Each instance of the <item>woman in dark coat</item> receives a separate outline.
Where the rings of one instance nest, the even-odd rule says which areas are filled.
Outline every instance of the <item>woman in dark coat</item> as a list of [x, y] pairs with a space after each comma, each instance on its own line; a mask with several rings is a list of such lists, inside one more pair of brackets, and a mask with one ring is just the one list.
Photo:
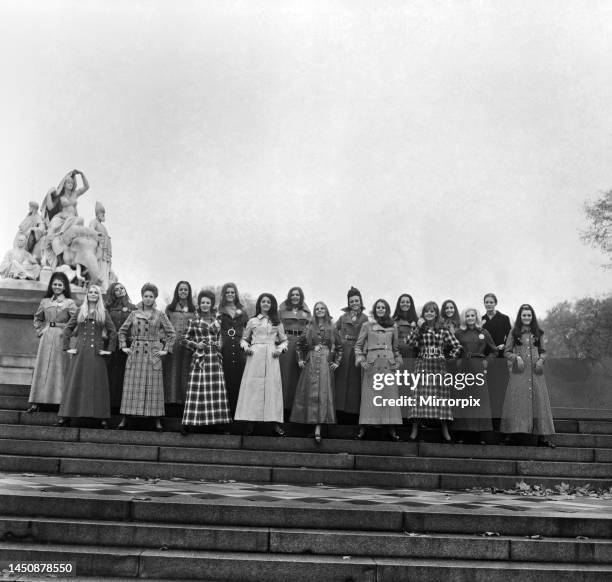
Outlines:
[[[455, 336], [461, 345], [461, 353], [456, 366], [457, 372], [463, 374], [473, 374], [478, 380], [472, 385], [467, 385], [461, 389], [461, 398], [467, 398], [471, 396], [479, 400], [479, 407], [454, 408], [453, 430], [475, 432], [479, 433], [479, 444], [487, 444], [482, 433], [492, 431], [490, 399], [487, 378], [487, 370], [490, 363], [497, 355], [497, 348], [489, 332], [482, 327], [480, 315], [475, 308], [469, 308], [463, 311], [461, 325], [455, 332]], [[454, 386], [458, 387], [457, 381]]]
[[338, 412], [338, 418], [341, 423], [350, 421], [355, 424], [360, 411], [361, 397], [361, 369], [355, 366], [355, 343], [359, 335], [362, 325], [368, 321], [367, 316], [363, 313], [364, 309], [361, 292], [352, 286], [347, 293], [347, 307], [343, 308], [343, 313], [337, 321], [335, 326], [342, 342], [343, 356], [340, 366], [335, 374], [336, 402], [336, 408]]
[[[117, 334], [111, 318], [105, 310], [100, 286], [90, 285], [87, 292], [87, 296], [81, 307], [71, 318], [62, 332], [63, 349], [71, 356], [67, 381], [59, 411], [58, 426], [67, 426], [71, 418], [80, 417], [101, 419], [101, 427], [107, 428], [106, 419], [110, 417], [110, 402], [108, 378], [106, 364], [103, 356], [110, 355], [116, 344]], [[76, 329], [77, 342], [75, 348], [70, 349], [70, 339]], [[104, 347], [104, 331], [108, 338], [108, 351]]]
[[509, 317], [496, 310], [497, 298], [494, 293], [487, 293], [483, 299], [486, 312], [482, 318], [483, 326], [490, 334], [497, 347], [496, 359], [492, 360], [488, 370], [488, 377], [493, 423], [494, 430], [498, 430], [504, 401], [506, 388], [508, 384], [508, 371], [504, 357], [504, 350], [507, 338], [512, 327]]
[[285, 418], [288, 418], [288, 414], [292, 409], [296, 388], [300, 375], [300, 370], [298, 363], [297, 344], [311, 318], [310, 311], [304, 302], [304, 293], [300, 287], [292, 287], [288, 292], [286, 300], [279, 305], [279, 316], [288, 339], [288, 349], [280, 357], [280, 362]]
[[182, 340], [186, 332], [189, 321], [193, 318], [196, 310], [193, 301], [191, 284], [186, 281], [179, 281], [175, 288], [172, 302], [167, 307], [165, 312], [176, 333], [176, 338], [172, 350], [163, 362], [165, 403], [170, 404], [184, 404], [185, 392], [189, 378], [191, 358], [191, 352], [183, 345]]
[[220, 354], [220, 324], [214, 313], [215, 295], [210, 291], [204, 290], [197, 295], [198, 309], [194, 317], [188, 323], [187, 330], [182, 340], [186, 348], [192, 352], [191, 365], [187, 387], [181, 433], [186, 436], [191, 426], [226, 424], [231, 421]]
[[[158, 295], [158, 288], [149, 282], [143, 286], [141, 291], [142, 301], [129, 316], [118, 332], [120, 347], [128, 356], [126, 368], [120, 412], [123, 416], [117, 429], [126, 429], [128, 415], [156, 418], [156, 430], [163, 431], [161, 419], [165, 415], [162, 364], [161, 358], [167, 354], [174, 344], [175, 332], [165, 313], [156, 308], [155, 301]], [[127, 336], [132, 338], [132, 346], [127, 348]]]
[[[111, 354], [106, 360], [108, 369], [110, 396], [110, 403], [111, 409], [120, 409], [127, 355], [116, 344], [115, 348], [112, 350], [108, 347]], [[116, 330], [120, 329], [123, 324], [127, 319], [130, 313], [136, 309], [136, 306], [131, 302], [124, 285], [119, 282], [115, 282], [110, 285], [107, 294], [107, 300], [106, 309], [112, 320]], [[129, 336], [126, 340], [128, 348], [131, 344]]]
[[[399, 296], [393, 316], [393, 319], [397, 327], [398, 333], [399, 350], [402, 362], [399, 368], [402, 371], [413, 372], [415, 361], [418, 354], [414, 346], [410, 345], [408, 339], [412, 331], [415, 329], [418, 318], [416, 312], [414, 301], [411, 295], [406, 293]], [[408, 418], [410, 413], [410, 406], [401, 406], [402, 418]], [[400, 389], [400, 396], [410, 396], [409, 391], [403, 385]]]
[[220, 307], [218, 316], [220, 321], [221, 331], [221, 350], [225, 383], [232, 418], [235, 414], [242, 377], [245, 365], [245, 354], [241, 347], [242, 336], [249, 317], [241, 303], [237, 287], [234, 283], [229, 282], [223, 285], [221, 292]]
[[342, 343], [332, 323], [332, 319], [326, 304], [318, 301], [313, 308], [314, 314], [308, 326], [297, 342], [298, 364], [302, 370], [297, 387], [291, 415], [291, 422], [307, 424], [315, 424], [314, 438], [316, 443], [321, 443], [321, 424], [332, 424], [336, 423], [334, 389], [334, 373], [337, 369], [342, 359]]

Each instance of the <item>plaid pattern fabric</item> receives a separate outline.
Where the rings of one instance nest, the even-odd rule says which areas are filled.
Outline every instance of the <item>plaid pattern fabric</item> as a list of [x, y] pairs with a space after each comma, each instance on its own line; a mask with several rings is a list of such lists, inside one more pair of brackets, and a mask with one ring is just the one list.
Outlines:
[[[191, 365], [186, 393], [185, 406], [182, 422], [185, 425], [208, 425], [229, 423], [231, 419], [220, 355], [220, 325], [218, 321], [209, 322], [198, 316], [189, 321], [183, 342], [186, 347], [194, 351], [191, 361]], [[202, 349], [196, 349], [196, 343], [205, 342], [206, 346]]]
[[[446, 367], [444, 355], [445, 349], [451, 357], [457, 357], [461, 349], [460, 343], [447, 328], [433, 329], [428, 326], [427, 329], [414, 330], [408, 338], [408, 343], [418, 348], [418, 356], [415, 366], [415, 373], [429, 374], [446, 373]], [[431, 381], [427, 383], [421, 381], [410, 394], [416, 397], [416, 405], [409, 410], [408, 418], [417, 419], [430, 419], [453, 420], [452, 408], [448, 406], [421, 405], [421, 397], [426, 398], [432, 396], [439, 398], [450, 398], [450, 386], [440, 385], [439, 381]]]
[[120, 414], [160, 417], [165, 415], [162, 363], [161, 356], [153, 355], [163, 348], [162, 339], [171, 350], [175, 337], [175, 331], [165, 313], [155, 309], [149, 319], [140, 308], [130, 313], [118, 333], [121, 348], [125, 347], [128, 335], [132, 338], [131, 353], [127, 358]]

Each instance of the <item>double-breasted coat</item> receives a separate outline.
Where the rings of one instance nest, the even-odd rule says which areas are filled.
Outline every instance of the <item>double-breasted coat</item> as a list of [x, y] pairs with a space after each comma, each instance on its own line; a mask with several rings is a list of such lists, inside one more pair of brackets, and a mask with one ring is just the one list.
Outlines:
[[165, 415], [162, 363], [161, 357], [157, 354], [165, 348], [171, 351], [175, 337], [175, 332], [165, 313], [155, 308], [148, 310], [144, 310], [140, 302], [136, 311], [131, 312], [118, 333], [120, 348], [127, 347], [127, 336], [131, 337], [131, 351], [127, 359], [120, 413], [128, 415], [160, 417]]
[[43, 298], [34, 316], [34, 326], [40, 338], [29, 398], [29, 402], [39, 404], [60, 404], [66, 377], [68, 361], [67, 355], [62, 348], [62, 336], [63, 328], [77, 310], [76, 302], [62, 295], [57, 298]]
[[253, 351], [252, 355], [248, 356], [242, 378], [235, 417], [236, 420], [241, 420], [271, 422], [283, 422], [283, 398], [279, 359], [273, 356], [275, 352], [279, 354], [286, 349], [288, 343], [282, 324], [274, 325], [267, 316], [261, 314], [248, 320], [241, 342], [242, 349], [250, 347]]
[[[521, 333], [520, 338], [516, 338], [512, 332], [508, 334], [504, 352], [510, 369], [508, 386], [506, 392], [500, 426], [501, 433], [527, 433], [545, 436], [555, 434], [554, 425], [548, 392], [543, 367], [535, 366], [539, 359], [545, 360], [544, 337], [537, 338], [527, 329]], [[519, 355], [523, 359], [524, 365], [524, 370], [520, 371], [514, 365]]]
[[374, 375], [379, 373], [386, 374], [398, 368], [401, 363], [399, 347], [397, 326], [384, 327], [376, 321], [363, 323], [359, 336], [355, 344], [356, 363], [364, 362], [366, 366], [364, 370], [362, 382], [359, 421], [359, 425], [402, 425], [401, 409], [396, 406], [376, 404], [375, 397], [379, 396], [383, 399], [391, 399], [396, 401], [399, 397], [399, 388], [397, 384], [385, 385], [379, 390], [374, 390]]
[[299, 339], [297, 343], [297, 352], [299, 360], [305, 362], [297, 386], [290, 421], [294, 422], [308, 424], [336, 423], [334, 388], [334, 375], [329, 366], [333, 363], [339, 365], [342, 359], [342, 343], [335, 328], [331, 324], [323, 325], [316, 325], [310, 324]]
[[[220, 355], [220, 323], [217, 319], [204, 317], [198, 312], [188, 323], [187, 329], [182, 340], [185, 347], [192, 352], [189, 378], [187, 386], [184, 411], [182, 425], [208, 425], [229, 423], [231, 419]], [[202, 342], [204, 347], [198, 347]]]
[[[443, 381], [439, 382], [439, 376], [446, 373], [445, 351], [452, 358], [456, 358], [460, 354], [461, 346], [455, 336], [445, 327], [433, 327], [424, 323], [421, 328], [416, 329], [411, 332], [409, 343], [418, 349], [418, 356], [415, 365], [415, 373], [421, 373], [421, 379], [410, 393], [415, 399], [415, 406], [411, 407], [409, 418], [414, 419], [427, 418], [445, 420], [453, 420], [453, 413], [448, 401], [451, 395], [451, 386]], [[435, 398], [446, 399], [446, 403], [430, 404], [430, 397]]]
[[70, 319], [63, 331], [62, 337], [64, 350], [68, 350], [70, 346], [70, 337], [76, 336], [76, 354], [70, 356], [69, 368], [66, 384], [58, 414], [62, 417], [81, 417], [105, 419], [110, 417], [110, 399], [107, 369], [104, 357], [98, 353], [105, 348], [104, 331], [108, 339], [108, 351], [112, 351], [116, 348], [117, 334], [110, 315], [106, 313], [104, 322], [98, 322], [93, 317], [78, 322], [78, 311]]
[[345, 311], [336, 322], [336, 328], [342, 342], [343, 352], [343, 359], [335, 374], [336, 404], [336, 409], [344, 413], [359, 414], [361, 397], [361, 370], [355, 366], [355, 352], [354, 347], [362, 326], [368, 319], [364, 312], [357, 315], [350, 311]]

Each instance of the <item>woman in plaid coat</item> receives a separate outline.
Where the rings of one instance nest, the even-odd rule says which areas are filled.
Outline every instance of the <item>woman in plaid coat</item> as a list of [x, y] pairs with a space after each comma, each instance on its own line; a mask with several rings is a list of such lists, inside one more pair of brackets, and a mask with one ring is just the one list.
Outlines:
[[412, 408], [408, 418], [412, 419], [412, 430], [409, 438], [412, 442], [417, 439], [419, 419], [441, 419], [443, 442], [452, 442], [448, 429], [447, 421], [453, 420], [452, 408], [447, 403], [426, 404], [422, 400], [431, 397], [450, 400], [450, 386], [440, 382], [440, 376], [444, 377], [446, 372], [445, 351], [450, 358], [456, 358], [460, 354], [461, 346], [459, 342], [447, 327], [443, 326], [440, 320], [440, 312], [436, 302], [428, 302], [423, 307], [421, 316], [417, 323], [417, 329], [413, 330], [408, 339], [408, 343], [418, 348], [418, 356], [415, 368], [415, 373], [434, 375], [420, 380], [411, 392], [411, 396], [415, 397], [415, 404]]
[[[175, 331], [166, 315], [155, 307], [155, 300], [158, 295], [158, 288], [150, 282], [143, 286], [141, 291], [142, 301], [129, 316], [118, 332], [120, 347], [128, 356], [127, 361], [120, 412], [123, 416], [117, 428], [124, 429], [127, 425], [127, 415], [151, 417], [156, 417], [156, 430], [163, 431], [161, 417], [165, 415], [162, 364], [161, 358], [171, 351], [175, 338]], [[128, 334], [131, 338], [131, 348], [127, 347]]]
[[185, 407], [182, 421], [181, 434], [186, 435], [190, 426], [222, 424], [228, 424], [231, 420], [220, 354], [220, 324], [213, 314], [215, 299], [214, 293], [204, 290], [199, 293], [197, 299], [199, 308], [195, 318], [189, 320], [186, 333], [182, 339], [183, 345], [193, 352], [185, 401]]

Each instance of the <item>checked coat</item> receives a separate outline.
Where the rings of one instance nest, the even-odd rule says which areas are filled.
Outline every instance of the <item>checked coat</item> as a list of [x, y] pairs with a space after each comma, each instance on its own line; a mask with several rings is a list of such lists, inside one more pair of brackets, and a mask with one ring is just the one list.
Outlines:
[[[461, 345], [454, 335], [445, 327], [433, 328], [425, 324], [419, 329], [413, 329], [408, 338], [408, 343], [418, 349], [418, 355], [415, 367], [415, 373], [443, 375], [446, 373], [445, 350], [451, 358], [456, 358], [460, 353]], [[451, 387], [440, 382], [438, 376], [425, 382], [421, 379], [410, 395], [416, 397], [416, 406], [411, 407], [408, 418], [417, 419], [425, 418], [445, 420], [453, 420], [452, 408], [448, 405], [442, 406], [421, 404], [421, 397], [426, 398], [430, 396], [447, 399], [451, 398]]]
[[[184, 413], [182, 421], [182, 425], [208, 425], [229, 423], [231, 420], [220, 353], [220, 337], [221, 327], [218, 320], [204, 318], [198, 313], [195, 318], [189, 320], [182, 342], [187, 349], [192, 351], [191, 364], [187, 386]], [[203, 341], [204, 347], [197, 347]]]
[[131, 351], [127, 359], [120, 413], [127, 415], [160, 417], [165, 415], [162, 363], [161, 357], [157, 353], [164, 349], [164, 345], [171, 352], [175, 337], [175, 331], [165, 313], [156, 309], [145, 311], [140, 302], [137, 309], [131, 312], [118, 332], [119, 343], [121, 349], [127, 347], [127, 337], [131, 337]]

